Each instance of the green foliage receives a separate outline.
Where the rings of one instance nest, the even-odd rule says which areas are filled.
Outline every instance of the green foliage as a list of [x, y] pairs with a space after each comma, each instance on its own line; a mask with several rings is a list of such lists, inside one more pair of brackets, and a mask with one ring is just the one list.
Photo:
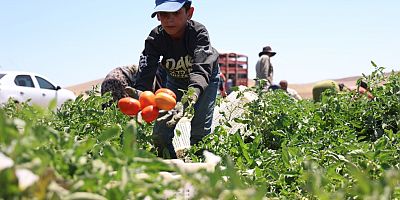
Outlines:
[[383, 75], [383, 69], [373, 64], [375, 68], [375, 72], [363, 78], [368, 84], [374, 97], [371, 101], [366, 95], [350, 92], [339, 93], [327, 90], [321, 94], [320, 101], [316, 102], [308, 100], [296, 101], [281, 91], [264, 92], [259, 88], [254, 88], [253, 92], [257, 94], [258, 99], [247, 104], [247, 112], [235, 121], [244, 123], [246, 128], [230, 135], [224, 130], [230, 126], [217, 127], [215, 132], [191, 150], [193, 160], [201, 159], [194, 153], [200, 149], [206, 149], [218, 155], [227, 155], [232, 158], [241, 174], [249, 179], [242, 179], [249, 185], [256, 187], [263, 186], [267, 197], [273, 197], [293, 199], [308, 198], [329, 199], [358, 198], [362, 199], [373, 198], [399, 197], [399, 170], [400, 134], [399, 130], [400, 118], [400, 74], [394, 72], [387, 76]]
[[[112, 99], [109, 95], [101, 97], [93, 93], [86, 97], [80, 96], [73, 102], [69, 102], [56, 109], [54, 104], [48, 108], [33, 107], [25, 103], [10, 102], [0, 109], [0, 152], [13, 161], [12, 166], [1, 168], [4, 162], [0, 162], [0, 199], [163, 199], [172, 191], [172, 198], [184, 197], [174, 194], [189, 183], [196, 189], [194, 199], [261, 199], [265, 198], [288, 199], [393, 199], [400, 198], [400, 111], [400, 74], [392, 72], [388, 77], [383, 74], [383, 69], [373, 64], [376, 70], [370, 75], [362, 78], [368, 85], [374, 98], [370, 99], [365, 95], [351, 92], [337, 93], [324, 92], [319, 102], [304, 100], [298, 101], [291, 98], [285, 93], [279, 90], [266, 92], [260, 87], [252, 88], [245, 91], [257, 94], [258, 99], [245, 105], [246, 112], [233, 122], [245, 124], [244, 128], [232, 134], [228, 130], [233, 124], [228, 115], [216, 129], [199, 144], [190, 149], [187, 156], [194, 162], [203, 162], [204, 158], [198, 154], [205, 149], [221, 156], [222, 162], [214, 171], [204, 170], [190, 172], [168, 165], [160, 159], [156, 158], [151, 138], [153, 124], [139, 124], [136, 119], [125, 116], [118, 109], [115, 103], [105, 107]], [[26, 188], [21, 188], [17, 174], [19, 169], [26, 169], [38, 176], [38, 180]], [[167, 179], [159, 172], [168, 172], [180, 178]]]
[[[110, 102], [110, 96], [102, 97], [94, 95], [86, 97], [80, 96], [75, 101], [65, 104], [57, 110], [30, 106], [26, 104], [15, 104], [11, 102], [0, 109], [0, 152], [13, 161], [13, 165], [6, 168], [0, 167], [0, 199], [142, 199], [146, 198], [157, 199], [163, 199], [169, 191], [176, 191], [171, 196], [184, 197], [183, 193], [177, 190], [189, 184], [195, 186], [199, 197], [228, 199], [238, 195], [241, 199], [258, 198], [264, 196], [255, 190], [242, 185], [238, 186], [232, 182], [230, 177], [239, 176], [233, 166], [213, 172], [203, 170], [195, 173], [182, 171], [178, 168], [166, 164], [154, 156], [154, 148], [151, 144], [151, 136], [152, 124], [138, 124], [135, 118], [130, 118], [121, 114], [114, 104], [107, 108], [103, 108], [104, 103]], [[26, 169], [38, 176], [38, 180], [27, 188], [21, 188], [17, 174], [18, 169]], [[163, 171], [178, 175], [182, 178], [168, 180], [159, 174]], [[218, 187], [210, 192], [209, 185], [205, 180], [212, 180]], [[222, 197], [218, 194], [223, 191]]]

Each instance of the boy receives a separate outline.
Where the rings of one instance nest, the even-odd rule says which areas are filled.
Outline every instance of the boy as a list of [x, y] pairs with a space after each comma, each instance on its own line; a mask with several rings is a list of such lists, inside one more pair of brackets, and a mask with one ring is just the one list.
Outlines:
[[[140, 58], [139, 69], [136, 79], [135, 89], [140, 93], [140, 91], [151, 90], [151, 84], [157, 70], [159, 60], [162, 56], [161, 65], [167, 72], [166, 87], [174, 91], [177, 97], [177, 101], [180, 101], [183, 94], [181, 90], [187, 90], [192, 87], [196, 93], [188, 98], [194, 105], [194, 115], [191, 121], [191, 136], [190, 141], [191, 145], [198, 143], [202, 138], [211, 132], [211, 126], [216, 97], [218, 88], [219, 78], [218, 53], [211, 45], [208, 32], [203, 25], [195, 21], [191, 20], [194, 10], [191, 6], [191, 0], [156, 0], [156, 7], [151, 17], [157, 16], [158, 21], [162, 23], [152, 30], [145, 42], [145, 47]], [[153, 138], [154, 144], [157, 150], [158, 156], [166, 158], [176, 158], [176, 154], [172, 142], [175, 127], [178, 120], [173, 123], [168, 123], [160, 117], [155, 124], [153, 131]], [[171, 115], [168, 119], [173, 119], [176, 117]]]

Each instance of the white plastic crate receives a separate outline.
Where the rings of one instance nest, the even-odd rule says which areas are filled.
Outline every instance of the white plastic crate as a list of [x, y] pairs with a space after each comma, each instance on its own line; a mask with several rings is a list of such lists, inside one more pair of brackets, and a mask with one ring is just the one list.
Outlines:
[[[205, 163], [186, 163], [182, 160], [178, 159], [166, 159], [162, 161], [167, 164], [179, 168], [181, 172], [188, 173], [195, 173], [200, 170], [204, 169], [209, 172], [213, 172], [222, 159], [218, 156], [210, 152], [206, 151], [203, 152], [205, 159]], [[165, 199], [193, 199], [196, 193], [196, 189], [189, 181], [183, 180], [181, 175], [174, 172], [167, 172], [163, 171], [158, 173], [166, 185], [171, 181], [181, 181], [182, 187], [177, 190], [178, 191], [172, 190], [168, 190], [163, 193]], [[146, 179], [150, 177], [144, 173], [139, 173], [141, 174], [136, 174], [136, 178], [141, 179]]]
[[[214, 108], [213, 120], [211, 130], [212, 133], [216, 127], [221, 125], [221, 120], [225, 122], [224, 113], [230, 123], [232, 127], [227, 131], [230, 133], [234, 133], [240, 129], [244, 127], [244, 125], [239, 123], [234, 122], [233, 119], [238, 117], [244, 113], [245, 109], [243, 108], [244, 104], [255, 100], [258, 98], [256, 94], [252, 92], [244, 92], [244, 96], [237, 98], [239, 92], [232, 92], [225, 98], [221, 105]], [[180, 150], [190, 148], [190, 121], [186, 118], [182, 118], [178, 123], [175, 132], [175, 136], [173, 140], [173, 144], [176, 150]], [[239, 91], [243, 91], [248, 88], [244, 86], [239, 86]], [[177, 134], [178, 131], [181, 134]]]

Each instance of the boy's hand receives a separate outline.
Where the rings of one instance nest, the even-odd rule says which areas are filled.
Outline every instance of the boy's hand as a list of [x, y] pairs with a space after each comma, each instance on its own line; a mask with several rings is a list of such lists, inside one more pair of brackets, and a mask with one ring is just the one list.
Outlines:
[[177, 103], [174, 109], [173, 109], [169, 111], [162, 111], [160, 112], [160, 116], [157, 120], [157, 121], [167, 123], [165, 124], [169, 127], [174, 127], [184, 115], [184, 111], [186, 111], [185, 118], [186, 116], [189, 120], [193, 117], [194, 113], [194, 104], [197, 102], [198, 98], [197, 94], [195, 93], [193, 88], [189, 88], [188, 91], [187, 95], [183, 97], [183, 101]]
[[168, 127], [172, 127], [176, 126], [176, 125], [183, 116], [184, 110], [184, 108], [181, 102], [178, 102], [175, 107], [175, 108], [169, 111], [161, 111], [160, 113], [161, 115], [162, 116], [157, 119], [158, 122], [165, 122]]
[[137, 99], [139, 99], [139, 97], [142, 92], [141, 90], [138, 90], [129, 86], [128, 86], [126, 87], [125, 88], [125, 92], [131, 97]]
[[189, 87], [187, 91], [183, 93], [185, 94], [183, 95], [181, 100], [182, 102], [185, 106], [186, 107], [190, 105], [193, 105], [197, 102], [198, 98], [199, 89], [197, 89], [193, 87]]
[[193, 105], [197, 102], [198, 98], [197, 94], [195, 93], [194, 93], [188, 97], [188, 99], [191, 105], [192, 104]]

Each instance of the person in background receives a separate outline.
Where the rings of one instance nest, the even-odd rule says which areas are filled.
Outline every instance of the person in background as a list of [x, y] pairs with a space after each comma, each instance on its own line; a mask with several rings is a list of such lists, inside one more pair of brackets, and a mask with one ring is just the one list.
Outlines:
[[221, 72], [220, 74], [220, 78], [219, 87], [220, 94], [224, 99], [227, 96], [226, 87], [225, 85], [226, 81], [225, 75]]
[[[108, 93], [106, 92], [111, 92], [112, 97], [114, 102], [115, 102], [122, 98], [130, 96], [125, 89], [127, 87], [133, 87], [135, 83], [135, 79], [138, 69], [138, 65], [131, 65], [127, 66], [116, 67], [108, 73], [104, 79], [101, 84], [101, 95]], [[156, 77], [153, 84], [153, 91], [157, 90], [159, 88], [165, 87], [165, 81], [166, 71], [161, 68], [156, 72]]]
[[365, 90], [370, 91], [370, 90], [367, 83], [365, 81], [361, 80], [359, 84], [359, 86], [365, 89]]
[[[177, 110], [159, 116], [154, 125], [153, 132], [153, 141], [159, 157], [168, 158], [177, 158], [175, 150], [172, 141], [176, 124], [182, 116], [177, 113], [182, 113], [182, 106], [178, 106], [183, 95], [182, 90], [186, 91], [190, 90], [194, 92], [188, 96], [189, 105], [194, 105], [194, 115], [191, 121], [191, 128], [190, 145], [196, 145], [202, 138], [211, 133], [211, 126], [220, 76], [219, 66], [218, 63], [219, 53], [212, 47], [209, 35], [206, 27], [197, 21], [191, 20], [194, 11], [191, 0], [156, 0], [156, 5], [151, 17], [156, 17], [161, 24], [153, 29], [145, 41], [145, 46], [140, 59], [139, 70], [136, 78], [135, 91], [139, 96], [142, 91], [151, 90], [154, 77], [158, 68], [161, 67], [167, 71], [166, 88], [170, 89], [176, 94], [178, 103], [174, 110]], [[156, 65], [160, 58], [162, 65]]]
[[370, 88], [369, 88], [367, 83], [364, 81], [362, 80], [354, 86], [349, 88], [349, 90], [357, 92], [360, 94], [366, 94], [369, 99], [373, 99], [374, 97], [370, 90]]
[[344, 91], [348, 88], [343, 84], [345, 83], [339, 83], [338, 87], [339, 85], [339, 91]]
[[276, 84], [272, 84], [268, 87], [268, 91], [274, 91], [279, 90], [282, 88], [278, 85]]
[[288, 82], [285, 80], [281, 80], [279, 83], [281, 89], [285, 91], [293, 98], [298, 100], [302, 100], [302, 98], [298, 93], [297, 91], [293, 89], [288, 87]]
[[134, 78], [136, 75], [138, 69], [137, 65], [130, 65], [128, 66], [124, 66], [118, 67], [110, 71], [102, 82], [101, 85], [101, 95], [103, 95], [107, 93], [107, 92], [111, 92], [112, 98], [113, 96], [113, 101], [117, 101], [122, 98], [130, 96], [125, 92], [125, 87], [129, 86], [133, 86], [135, 81]]
[[264, 88], [268, 89], [269, 87], [273, 82], [273, 66], [271, 63], [271, 57], [275, 56], [277, 52], [273, 52], [270, 46], [265, 46], [259, 54], [259, 58], [256, 64], [256, 84], [259, 85], [261, 79], [265, 79], [266, 81], [266, 85], [265, 83]]

